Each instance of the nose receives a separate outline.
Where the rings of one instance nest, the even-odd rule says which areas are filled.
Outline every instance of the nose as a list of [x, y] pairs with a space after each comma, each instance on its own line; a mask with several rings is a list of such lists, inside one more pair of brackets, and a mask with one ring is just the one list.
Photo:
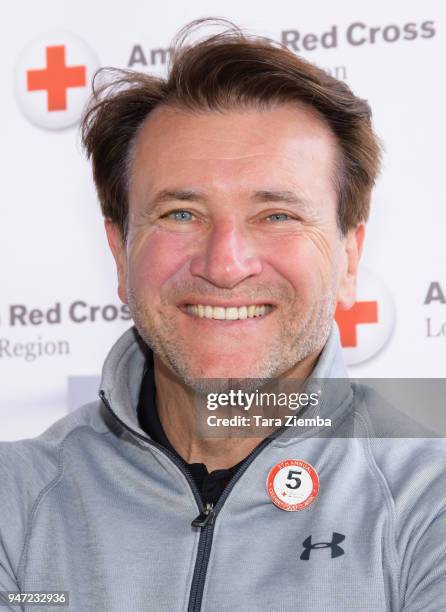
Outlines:
[[192, 275], [200, 277], [219, 287], [231, 289], [247, 278], [260, 274], [262, 266], [255, 246], [247, 231], [237, 227], [233, 221], [227, 220], [222, 220], [212, 228], [203, 247], [203, 251], [198, 254], [191, 260], [190, 269]]

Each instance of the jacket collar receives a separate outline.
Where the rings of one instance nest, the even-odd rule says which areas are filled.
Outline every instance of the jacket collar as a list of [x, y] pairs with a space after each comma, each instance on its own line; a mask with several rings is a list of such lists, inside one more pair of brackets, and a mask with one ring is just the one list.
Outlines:
[[[111, 349], [104, 363], [100, 387], [101, 392], [108, 402], [111, 410], [122, 423], [142, 437], [147, 438], [146, 433], [141, 429], [137, 416], [137, 408], [142, 380], [147, 358], [151, 352], [139, 336], [134, 326], [125, 332], [117, 341]], [[323, 418], [329, 417], [333, 407], [338, 406], [350, 388], [347, 371], [343, 359], [338, 328], [334, 322], [331, 331], [311, 376], [311, 384], [316, 391], [324, 386], [329, 392], [323, 393], [317, 412]], [[327, 379], [340, 379], [336, 382], [332, 381], [327, 389]]]

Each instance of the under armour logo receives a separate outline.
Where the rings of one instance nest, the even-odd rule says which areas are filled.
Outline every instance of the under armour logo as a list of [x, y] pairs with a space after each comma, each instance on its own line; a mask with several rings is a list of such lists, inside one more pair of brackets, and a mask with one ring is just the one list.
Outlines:
[[333, 534], [331, 542], [319, 542], [312, 545], [312, 537], [311, 535], [304, 540], [302, 544], [305, 550], [302, 553], [300, 557], [301, 560], [309, 560], [311, 551], [314, 549], [317, 549], [331, 547], [331, 557], [332, 559], [340, 556], [344, 554], [344, 549], [338, 545], [345, 539], [345, 535], [339, 533], [333, 532]]

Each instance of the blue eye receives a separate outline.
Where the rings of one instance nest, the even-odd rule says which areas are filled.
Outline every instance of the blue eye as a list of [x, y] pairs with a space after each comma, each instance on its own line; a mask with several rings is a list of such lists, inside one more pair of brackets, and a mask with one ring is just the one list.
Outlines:
[[278, 221], [286, 221], [290, 219], [289, 215], [285, 213], [275, 213], [273, 214], [268, 216], [267, 219], [275, 222]]
[[166, 216], [175, 220], [180, 221], [188, 221], [192, 220], [193, 216], [189, 211], [183, 210], [178, 210], [170, 213]]

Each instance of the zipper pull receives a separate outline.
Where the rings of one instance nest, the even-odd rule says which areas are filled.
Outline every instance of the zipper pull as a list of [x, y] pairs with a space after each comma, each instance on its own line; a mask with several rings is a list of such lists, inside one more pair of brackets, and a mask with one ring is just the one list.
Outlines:
[[203, 509], [199, 515], [192, 521], [191, 525], [194, 527], [198, 527], [203, 528], [208, 525], [212, 525], [214, 520], [214, 513], [213, 504], [209, 503], [206, 503]]

